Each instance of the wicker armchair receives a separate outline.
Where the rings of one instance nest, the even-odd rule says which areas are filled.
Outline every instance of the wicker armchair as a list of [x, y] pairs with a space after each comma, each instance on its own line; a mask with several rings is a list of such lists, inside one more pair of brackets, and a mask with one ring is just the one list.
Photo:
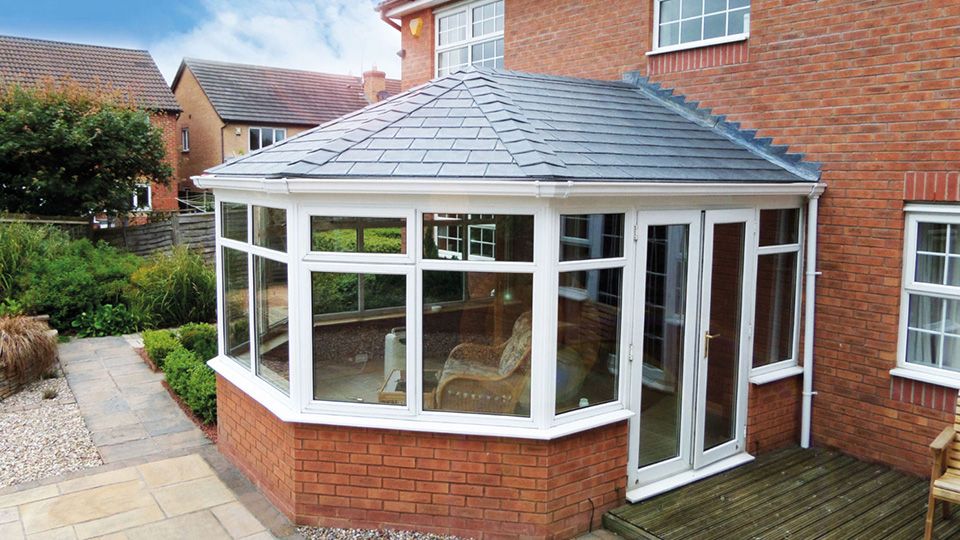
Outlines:
[[460, 344], [451, 351], [441, 373], [436, 394], [436, 407], [441, 410], [509, 414], [515, 413], [521, 393], [527, 385], [529, 380], [531, 341], [531, 313], [527, 312], [518, 317], [514, 324], [511, 337], [499, 346], [488, 346], [471, 343]]

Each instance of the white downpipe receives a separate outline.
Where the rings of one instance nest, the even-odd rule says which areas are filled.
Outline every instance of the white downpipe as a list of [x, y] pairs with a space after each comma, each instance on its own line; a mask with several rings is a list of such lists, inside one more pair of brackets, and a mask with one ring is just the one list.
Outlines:
[[810, 448], [812, 407], [812, 398], [816, 394], [813, 390], [813, 364], [815, 309], [815, 298], [816, 278], [820, 273], [816, 271], [817, 265], [817, 232], [818, 206], [820, 191], [816, 190], [810, 194], [808, 198], [806, 242], [807, 246], [805, 275], [806, 279], [804, 309], [803, 381], [802, 402], [801, 448]]

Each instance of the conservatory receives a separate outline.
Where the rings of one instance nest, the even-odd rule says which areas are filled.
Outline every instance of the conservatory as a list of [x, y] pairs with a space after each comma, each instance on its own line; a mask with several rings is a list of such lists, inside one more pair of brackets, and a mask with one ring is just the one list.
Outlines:
[[822, 189], [816, 168], [634, 78], [614, 83], [470, 68], [208, 171], [195, 181], [216, 193], [220, 355], [210, 362], [217, 374], [222, 449], [292, 518], [302, 523], [344, 523], [545, 536], [589, 525], [585, 502], [599, 510], [628, 498], [634, 501], [747, 461], [751, 395], [758, 388], [801, 377], [800, 318], [805, 232], [815, 230], [816, 200]]

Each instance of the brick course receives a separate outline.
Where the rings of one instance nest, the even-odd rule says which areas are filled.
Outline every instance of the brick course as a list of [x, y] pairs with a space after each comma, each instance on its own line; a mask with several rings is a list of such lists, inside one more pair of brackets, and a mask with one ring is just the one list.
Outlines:
[[626, 488], [627, 424], [623, 422], [551, 441], [538, 441], [497, 437], [465, 436], [303, 424], [284, 423], [219, 375], [217, 380], [219, 445], [224, 454], [261, 488], [278, 508], [299, 524], [345, 527], [402, 528], [479, 538], [523, 538], [566, 539], [600, 525], [602, 514], [622, 502]]

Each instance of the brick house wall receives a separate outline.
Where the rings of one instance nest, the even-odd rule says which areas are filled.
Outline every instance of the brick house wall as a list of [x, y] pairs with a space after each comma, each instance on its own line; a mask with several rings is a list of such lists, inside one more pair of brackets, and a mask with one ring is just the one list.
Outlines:
[[[813, 434], [814, 444], [836, 447], [859, 458], [881, 461], [921, 475], [929, 471], [927, 444], [951, 418], [948, 411], [957, 391], [890, 376], [889, 369], [896, 367], [905, 201], [960, 201], [960, 132], [955, 128], [960, 112], [960, 4], [951, 0], [885, 0], [872, 2], [753, 0], [751, 10], [751, 35], [748, 41], [651, 56], [644, 54], [651, 49], [653, 0], [551, 2], [544, 0], [506, 0], [505, 5], [505, 68], [572, 76], [619, 79], [625, 70], [635, 70], [736, 122], [823, 165], [822, 180], [829, 186], [821, 201], [816, 329]], [[798, 380], [750, 387], [749, 448], [774, 446], [797, 439]], [[433, 75], [432, 15], [428, 10], [403, 18], [403, 82], [406, 89], [427, 80]], [[411, 38], [406, 24], [417, 15], [425, 21], [422, 37]]]
[[626, 489], [627, 431], [626, 421], [552, 441], [421, 433], [374, 429], [285, 423], [223, 378], [217, 377], [219, 449], [254, 481], [280, 510], [300, 524], [353, 528], [402, 528], [481, 539], [502, 538], [566, 539], [600, 524], [603, 513], [622, 502]]
[[179, 176], [179, 162], [180, 144], [179, 131], [177, 127], [177, 114], [170, 112], [162, 112], [151, 115], [151, 123], [163, 131], [163, 138], [166, 151], [166, 160], [173, 170], [170, 182], [166, 184], [151, 183], [151, 203], [153, 211], [176, 211], [179, 207], [177, 199], [177, 180]]

